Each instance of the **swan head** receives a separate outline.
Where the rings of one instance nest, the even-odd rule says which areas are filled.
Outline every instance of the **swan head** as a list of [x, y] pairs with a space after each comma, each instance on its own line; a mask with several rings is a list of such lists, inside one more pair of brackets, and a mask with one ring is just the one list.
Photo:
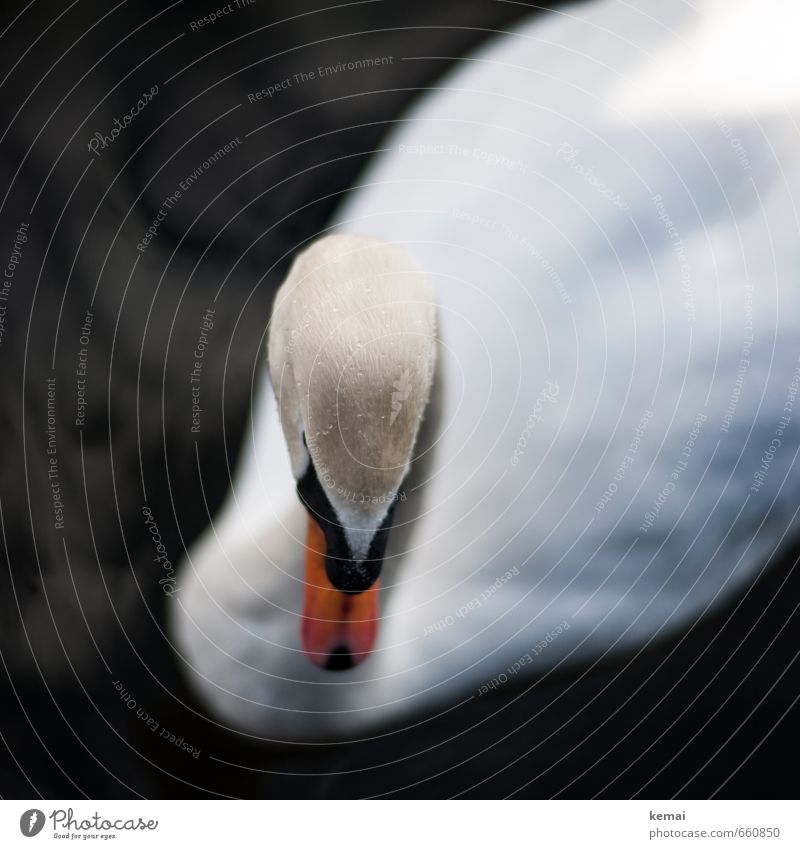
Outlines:
[[436, 314], [432, 290], [426, 278], [403, 249], [368, 236], [336, 234], [319, 239], [297, 257], [277, 295], [270, 324], [268, 351], [271, 376], [298, 494], [309, 515], [305, 559], [305, 594], [302, 636], [305, 650], [316, 664], [330, 668], [347, 668], [365, 658], [377, 633], [377, 587], [395, 506], [411, 462], [417, 435], [429, 399], [436, 356]]

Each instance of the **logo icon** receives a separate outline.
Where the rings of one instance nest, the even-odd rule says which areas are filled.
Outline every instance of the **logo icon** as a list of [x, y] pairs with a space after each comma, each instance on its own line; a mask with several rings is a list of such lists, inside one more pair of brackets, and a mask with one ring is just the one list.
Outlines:
[[28, 837], [32, 837], [38, 835], [45, 825], [45, 815], [40, 809], [31, 809], [24, 812], [20, 818], [20, 829], [22, 834]]
[[393, 386], [396, 391], [392, 393], [391, 402], [391, 406], [392, 410], [390, 418], [390, 426], [393, 425], [402, 408], [402, 403], [408, 400], [412, 387], [409, 369], [406, 368], [398, 380], [393, 383]]

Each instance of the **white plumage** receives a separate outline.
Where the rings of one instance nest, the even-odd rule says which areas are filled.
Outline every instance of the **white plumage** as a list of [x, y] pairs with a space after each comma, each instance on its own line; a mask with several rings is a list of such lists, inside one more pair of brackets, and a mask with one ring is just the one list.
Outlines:
[[750, 2], [681, 4], [601, 2], [549, 14], [500, 37], [461, 63], [407, 116], [339, 215], [338, 230], [370, 234], [405, 247], [433, 282], [440, 325], [439, 362], [419, 484], [397, 508], [402, 531], [390, 537], [379, 644], [367, 662], [343, 674], [310, 666], [298, 646], [303, 516], [265, 371], [251, 434], [228, 505], [184, 566], [172, 619], [178, 650], [194, 670], [193, 681], [221, 720], [268, 738], [304, 739], [354, 733], [472, 695], [493, 678], [542, 674], [564, 662], [586, 663], [610, 651], [634, 648], [686, 626], [752, 580], [794, 525], [798, 502], [800, 306], [797, 194], [799, 182], [797, 53], [769, 49], [787, 34], [797, 13], [788, 3], [769, 15]]

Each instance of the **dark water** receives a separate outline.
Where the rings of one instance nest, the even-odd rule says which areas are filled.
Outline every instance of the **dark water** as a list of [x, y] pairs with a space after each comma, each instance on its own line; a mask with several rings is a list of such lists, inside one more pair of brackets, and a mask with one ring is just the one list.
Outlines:
[[[318, 233], [406, 104], [468, 50], [529, 12], [525, 4], [370, 2], [336, 9], [261, 0], [202, 27], [190, 25], [212, 10], [184, 4], [131, 3], [101, 11], [80, 5], [4, 12], [2, 103], [0, 261], [13, 261], [0, 346], [3, 558], [0, 616], [2, 659], [0, 791], [6, 797], [234, 796], [493, 795], [790, 796], [797, 792], [785, 783], [797, 757], [798, 584], [793, 555], [769, 563], [756, 584], [714, 618], [648, 653], [502, 690], [361, 744], [268, 748], [218, 729], [198, 711], [177, 672], [162, 626], [167, 562], [154, 564], [153, 538], [141, 508], [148, 507], [170, 563], [175, 564], [222, 500], [243, 429], [272, 296], [295, 250]], [[191, 376], [203, 335], [199, 417], [192, 418]], [[347, 62], [380, 60], [348, 70]]]

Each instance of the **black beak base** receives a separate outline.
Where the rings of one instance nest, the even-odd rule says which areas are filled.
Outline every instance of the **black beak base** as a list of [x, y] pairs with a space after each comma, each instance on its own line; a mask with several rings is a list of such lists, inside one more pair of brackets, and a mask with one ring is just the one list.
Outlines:
[[313, 462], [310, 462], [304, 475], [297, 483], [298, 496], [324, 533], [326, 545], [326, 573], [333, 587], [347, 594], [357, 594], [368, 590], [379, 577], [384, 557], [394, 511], [394, 502], [390, 506], [386, 516], [372, 539], [366, 559], [359, 561], [354, 559], [343, 528], [318, 478]]
[[328, 578], [333, 586], [344, 593], [357, 594], [367, 590], [375, 583], [381, 572], [382, 560], [371, 560], [359, 562], [355, 561], [326, 557], [325, 566]]

